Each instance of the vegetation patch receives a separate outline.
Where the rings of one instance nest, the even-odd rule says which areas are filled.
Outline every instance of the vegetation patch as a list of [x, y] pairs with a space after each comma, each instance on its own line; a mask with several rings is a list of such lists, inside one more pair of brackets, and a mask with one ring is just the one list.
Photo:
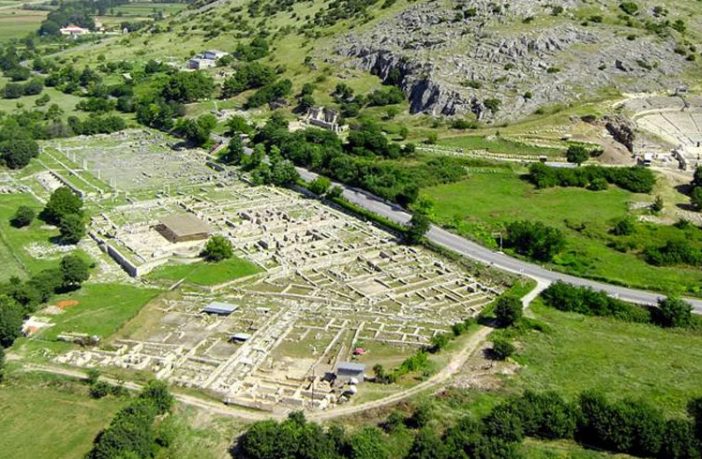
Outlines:
[[538, 298], [530, 307], [543, 331], [529, 331], [517, 336], [519, 351], [513, 358], [522, 366], [517, 377], [507, 381], [507, 387], [513, 389], [554, 390], [569, 398], [589, 389], [597, 389], [614, 398], [619, 398], [624, 394], [649, 401], [671, 415], [683, 415], [687, 400], [700, 394], [696, 382], [702, 375], [702, 336], [698, 332], [682, 329], [663, 329], [652, 325], [626, 322], [611, 318], [588, 317], [575, 313], [563, 312], [546, 307]]
[[[19, 459], [30, 459], [43, 456], [60, 457], [82, 457], [90, 450], [93, 439], [100, 430], [121, 407], [126, 401], [110, 397], [97, 400], [89, 398], [87, 386], [56, 376], [39, 373], [21, 373], [17, 372], [6, 379], [0, 392], [0, 421], [4, 427], [0, 433], [0, 442], [3, 446], [3, 455]], [[42, 407], [36, 409], [30, 407]]]
[[191, 264], [171, 265], [158, 268], [148, 275], [149, 279], [158, 280], [177, 281], [184, 279], [188, 282], [201, 285], [215, 285], [261, 272], [259, 267], [247, 261], [237, 257], [233, 257], [228, 259], [217, 262], [200, 262]]

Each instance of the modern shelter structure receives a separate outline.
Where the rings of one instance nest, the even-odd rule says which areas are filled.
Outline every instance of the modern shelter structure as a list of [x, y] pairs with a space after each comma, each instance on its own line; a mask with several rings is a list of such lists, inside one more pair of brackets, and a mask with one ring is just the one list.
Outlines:
[[191, 213], [180, 213], [171, 215], [163, 218], [155, 228], [164, 238], [174, 243], [207, 239], [212, 231], [211, 227], [206, 223]]

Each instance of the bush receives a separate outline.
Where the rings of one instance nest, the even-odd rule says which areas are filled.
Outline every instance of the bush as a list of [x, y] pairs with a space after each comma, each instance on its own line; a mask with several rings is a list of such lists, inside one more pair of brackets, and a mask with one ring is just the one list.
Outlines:
[[565, 245], [565, 238], [561, 230], [547, 226], [540, 222], [518, 221], [507, 225], [507, 235], [504, 242], [507, 247], [514, 248], [516, 252], [534, 259], [544, 261], [550, 261]]
[[111, 385], [103, 381], [98, 381], [91, 385], [89, 390], [91, 398], [99, 399], [105, 397], [111, 393]]
[[630, 235], [634, 232], [635, 226], [633, 221], [630, 217], [626, 217], [621, 219], [615, 224], [611, 230], [611, 233], [617, 236], [621, 236]]
[[563, 311], [572, 312], [593, 316], [608, 316], [628, 321], [645, 323], [650, 322], [651, 317], [648, 309], [641, 307], [610, 297], [606, 293], [585, 287], [578, 287], [559, 281], [550, 286], [541, 293], [541, 297], [546, 305]]
[[319, 196], [324, 195], [330, 189], [331, 185], [331, 181], [325, 177], [319, 176], [308, 184], [308, 189], [313, 193]]
[[503, 327], [508, 327], [512, 325], [522, 317], [523, 307], [521, 300], [515, 296], [503, 295], [497, 301], [495, 308], [495, 315], [498, 323]]
[[83, 217], [78, 214], [70, 214], [62, 217], [59, 223], [59, 237], [62, 243], [69, 244], [77, 244], [86, 234], [86, 223]]
[[513, 344], [504, 338], [495, 338], [493, 341], [493, 345], [491, 351], [491, 356], [497, 360], [505, 360], [512, 355], [513, 355], [516, 350]]
[[660, 326], [665, 327], [686, 327], [690, 325], [692, 321], [692, 305], [679, 298], [670, 297], [659, 300], [658, 307], [654, 312], [653, 317], [653, 321]]
[[420, 243], [426, 233], [429, 231], [431, 223], [429, 217], [423, 212], [414, 212], [410, 221], [406, 228], [404, 237], [406, 242], [409, 244], [416, 244]]
[[590, 155], [588, 151], [584, 146], [580, 145], [570, 145], [566, 152], [566, 157], [568, 162], [577, 164], [579, 165], [589, 159]]
[[682, 239], [668, 240], [662, 247], [649, 247], [644, 250], [644, 257], [647, 263], [657, 266], [665, 266], [685, 264], [687, 265], [696, 266], [702, 263], [702, 251], [692, 246], [687, 240]]
[[78, 288], [84, 282], [89, 279], [89, 266], [82, 258], [76, 255], [70, 254], [63, 257], [60, 263], [60, 269], [63, 288], [70, 289]]
[[21, 335], [21, 327], [23, 322], [24, 314], [21, 306], [12, 298], [6, 295], [0, 295], [0, 346], [5, 347], [11, 346], [15, 339]]
[[58, 225], [65, 216], [70, 215], [82, 215], [82, 211], [83, 201], [74, 192], [67, 187], [60, 187], [52, 193], [49, 200], [40, 214], [41, 218], [48, 223]]
[[548, 439], [570, 439], [574, 437], [577, 425], [579, 414], [576, 408], [566, 401], [556, 392], [546, 392], [539, 394], [527, 390], [521, 397], [514, 398], [508, 402], [520, 418], [525, 435]]
[[[585, 187], [602, 188], [602, 180], [626, 190], [636, 193], [650, 193], [653, 189], [656, 179], [650, 169], [642, 167], [607, 168], [591, 165], [578, 168], [554, 168], [539, 162], [530, 165], [528, 179], [538, 188], [546, 188], [558, 186], [567, 187]], [[591, 185], [597, 180], [597, 185]]]
[[20, 228], [25, 227], [30, 225], [34, 219], [36, 215], [35, 211], [31, 208], [26, 206], [19, 206], [15, 213], [10, 221], [11, 225], [16, 228]]
[[231, 258], [233, 257], [233, 249], [230, 239], [220, 235], [215, 235], [209, 239], [203, 251], [202, 255], [207, 261], [216, 262]]

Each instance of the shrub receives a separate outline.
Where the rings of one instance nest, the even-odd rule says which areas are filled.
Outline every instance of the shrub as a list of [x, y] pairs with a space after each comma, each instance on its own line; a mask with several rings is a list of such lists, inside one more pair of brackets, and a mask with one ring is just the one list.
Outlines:
[[216, 262], [231, 258], [233, 255], [233, 249], [230, 239], [220, 235], [215, 235], [209, 239], [203, 251], [202, 256], [208, 261]]
[[505, 360], [513, 354], [516, 350], [513, 344], [504, 338], [495, 338], [493, 341], [493, 345], [491, 351], [492, 356], [497, 360]]
[[331, 182], [327, 177], [319, 176], [308, 184], [308, 189], [313, 193], [320, 196], [324, 195], [329, 190], [331, 186]]
[[30, 225], [34, 219], [36, 215], [35, 211], [31, 208], [26, 206], [19, 206], [15, 213], [11, 219], [10, 222], [13, 227], [20, 228], [25, 227]]
[[562, 232], [558, 229], [547, 226], [540, 222], [518, 221], [507, 225], [507, 236], [504, 242], [506, 246], [514, 248], [516, 252], [534, 259], [544, 261], [550, 261], [556, 253], [563, 249], [565, 242], [565, 238]]
[[654, 322], [663, 327], [684, 327], [689, 326], [692, 321], [692, 308], [690, 304], [676, 297], [669, 297], [658, 301], [658, 308], [654, 311], [653, 318]]
[[62, 243], [69, 244], [77, 244], [86, 234], [86, 223], [82, 215], [78, 214], [70, 214], [62, 217], [59, 223], [59, 237]]
[[611, 230], [611, 233], [617, 236], [621, 236], [630, 235], [634, 232], [635, 228], [634, 221], [630, 218], [626, 217], [617, 221]]
[[580, 145], [570, 145], [566, 152], [566, 157], [568, 162], [577, 164], [579, 165], [589, 159], [590, 155], [588, 151], [584, 146]]
[[608, 296], [606, 293], [585, 287], [578, 287], [559, 281], [550, 286], [541, 293], [541, 297], [546, 305], [563, 311], [574, 312], [592, 316], [608, 316], [632, 322], [651, 322], [649, 310]]
[[522, 317], [523, 307], [521, 300], [515, 296], [507, 295], [502, 295], [497, 301], [495, 308], [495, 315], [498, 323], [503, 327], [508, 327], [512, 325]]

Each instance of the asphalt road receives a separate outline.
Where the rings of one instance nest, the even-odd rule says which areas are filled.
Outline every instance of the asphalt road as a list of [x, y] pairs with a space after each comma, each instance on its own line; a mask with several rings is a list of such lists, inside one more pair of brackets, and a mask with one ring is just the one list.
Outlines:
[[[605, 292], [613, 297], [637, 304], [654, 305], [663, 295], [653, 292], [623, 287], [577, 277], [549, 270], [539, 265], [518, 259], [489, 249], [477, 243], [456, 235], [433, 224], [426, 237], [432, 242], [467, 257], [503, 270], [532, 278], [538, 281], [551, 283], [560, 280], [574, 285], [590, 287]], [[412, 216], [400, 206], [388, 202], [363, 190], [335, 183], [344, 189], [343, 196], [347, 200], [368, 210], [398, 223], [407, 223]], [[696, 313], [702, 314], [702, 300], [689, 298], [685, 298], [692, 306]], [[305, 180], [312, 180], [318, 175], [303, 168], [298, 168], [301, 177]]]

